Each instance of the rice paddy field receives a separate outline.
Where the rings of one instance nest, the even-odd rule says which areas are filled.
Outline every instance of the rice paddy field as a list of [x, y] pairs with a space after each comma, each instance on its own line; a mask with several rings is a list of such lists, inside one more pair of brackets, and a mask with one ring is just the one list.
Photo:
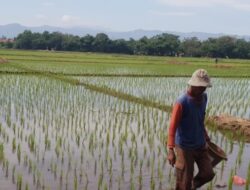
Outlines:
[[[217, 65], [212, 58], [180, 58], [135, 56], [104, 54], [34, 51], [0, 50], [0, 57], [3, 61], [0, 65], [0, 83], [1, 87], [0, 102], [0, 189], [13, 190], [45, 189], [76, 190], [80, 189], [99, 190], [119, 189], [124, 190], [144, 189], [153, 190], [170, 190], [175, 188], [175, 170], [166, 162], [167, 152], [165, 147], [171, 110], [176, 98], [187, 89], [186, 83], [193, 71], [199, 68], [206, 68], [212, 77], [213, 88], [207, 90], [209, 100], [208, 104], [207, 115], [215, 115], [226, 114], [250, 120], [250, 60], [243, 60], [221, 59]], [[242, 138], [233, 138], [233, 132], [226, 134], [208, 125], [208, 133], [212, 140], [226, 152], [228, 160], [222, 162], [215, 167], [216, 176], [212, 181], [200, 189], [217, 189], [219, 185], [227, 185], [223, 189], [244, 190], [250, 189], [250, 144]], [[242, 186], [234, 185], [232, 179], [235, 174], [246, 179], [247, 183]]]

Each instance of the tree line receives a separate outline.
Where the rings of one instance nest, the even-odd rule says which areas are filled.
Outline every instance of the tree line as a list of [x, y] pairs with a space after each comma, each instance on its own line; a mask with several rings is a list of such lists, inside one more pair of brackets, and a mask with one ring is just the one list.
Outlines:
[[250, 58], [250, 42], [243, 39], [239, 39], [231, 36], [224, 36], [217, 38], [209, 38], [203, 42], [194, 37], [180, 40], [178, 36], [172, 34], [164, 33], [149, 38], [145, 36], [137, 40], [132, 39], [126, 40], [122, 39], [112, 40], [104, 33], [98, 33], [96, 36], [88, 35], [81, 37], [68, 34], [63, 34], [59, 32], [51, 32], [45, 31], [42, 33], [33, 33], [29, 30], [25, 30], [16, 37], [13, 42], [4, 43], [0, 43], [0, 47], [9, 48], [33, 50], [45, 50], [68, 51], [96, 52], [109, 53], [118, 53], [136, 55], [146, 55], [169, 56], [203, 57], [233, 58], [241, 58], [246, 59]]

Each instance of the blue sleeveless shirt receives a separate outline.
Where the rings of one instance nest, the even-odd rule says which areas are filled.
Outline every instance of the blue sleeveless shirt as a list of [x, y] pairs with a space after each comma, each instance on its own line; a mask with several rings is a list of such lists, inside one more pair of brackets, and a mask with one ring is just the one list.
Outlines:
[[204, 146], [206, 142], [205, 139], [205, 133], [204, 124], [205, 114], [207, 102], [207, 94], [203, 93], [201, 102], [199, 102], [195, 101], [193, 97], [192, 97], [186, 93], [185, 93], [177, 99], [177, 103], [181, 104], [182, 106], [182, 114], [179, 125], [177, 128], [175, 139], [175, 144], [180, 146], [181, 148], [186, 149], [196, 149], [200, 148]]

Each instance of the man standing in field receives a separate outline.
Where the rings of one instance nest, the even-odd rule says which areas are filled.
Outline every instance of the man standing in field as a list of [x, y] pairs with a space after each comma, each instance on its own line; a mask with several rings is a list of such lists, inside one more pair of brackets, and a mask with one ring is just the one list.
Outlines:
[[[187, 92], [180, 96], [177, 100], [173, 108], [170, 124], [167, 143], [168, 151], [168, 160], [170, 164], [176, 168], [176, 190], [192, 190], [197, 188], [212, 180], [214, 176], [213, 168], [209, 157], [206, 142], [210, 141], [205, 128], [204, 123], [207, 100], [207, 95], [205, 92], [206, 88], [212, 86], [206, 70], [202, 69], [198, 69], [193, 74], [191, 78], [188, 82], [188, 88]], [[195, 162], [197, 165], [199, 170], [197, 175], [193, 177]]]

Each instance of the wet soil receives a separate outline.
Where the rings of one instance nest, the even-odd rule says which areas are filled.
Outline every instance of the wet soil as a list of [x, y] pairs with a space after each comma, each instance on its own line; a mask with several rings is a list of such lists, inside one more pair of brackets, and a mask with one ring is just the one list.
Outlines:
[[208, 122], [213, 124], [216, 128], [223, 130], [230, 131], [234, 133], [239, 135], [243, 135], [246, 139], [248, 141], [250, 141], [250, 120], [240, 118], [228, 115], [220, 115], [218, 116], [212, 116], [208, 117]]

